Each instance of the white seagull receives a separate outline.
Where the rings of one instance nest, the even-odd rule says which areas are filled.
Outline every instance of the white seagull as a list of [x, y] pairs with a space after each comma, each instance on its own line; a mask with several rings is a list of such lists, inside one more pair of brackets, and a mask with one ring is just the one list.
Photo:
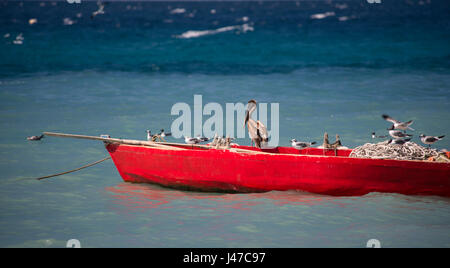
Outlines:
[[294, 147], [294, 148], [299, 150], [307, 148], [311, 146], [312, 145], [316, 144], [315, 140], [314, 142], [307, 143], [309, 142], [300, 142], [295, 139], [292, 139], [291, 142], [292, 147]]
[[386, 130], [389, 130], [389, 135], [394, 138], [397, 139], [408, 137], [412, 137], [414, 135], [404, 133], [404, 132], [396, 130], [394, 130], [394, 126], [392, 126]]
[[402, 145], [411, 140], [411, 138], [406, 138], [408, 139], [393, 139], [395, 140], [390, 139], [388, 142], [388, 144], [393, 144]]
[[440, 140], [445, 137], [445, 135], [439, 136], [426, 136], [423, 134], [420, 135], [422, 143], [427, 144], [430, 148], [431, 146], [431, 144], [435, 143], [435, 142]]
[[97, 10], [92, 13], [91, 18], [92, 19], [96, 16], [100, 14], [105, 14], [104, 10], [105, 4], [104, 5], [101, 1], [97, 1], [98, 10]]
[[159, 130], [162, 131], [157, 135], [159, 135], [164, 138], [164, 137], [173, 135], [169, 132], [169, 133], [164, 132], [164, 129]]
[[251, 118], [251, 114], [256, 110], [256, 101], [252, 99], [248, 103], [245, 119], [244, 126], [246, 125], [248, 129], [250, 138], [251, 138], [252, 142], [254, 142], [257, 148], [261, 148], [261, 144], [264, 143], [268, 142], [268, 132], [264, 124], [259, 121], [260, 120], [256, 121]]
[[408, 129], [415, 131], [414, 130], [414, 129], [409, 126], [413, 123], [413, 120], [412, 120], [405, 122], [401, 122], [396, 120], [385, 114], [382, 115], [382, 116], [385, 120], [390, 122], [394, 124], [393, 125], [394, 129], [399, 129], [405, 131]]
[[376, 132], [372, 132], [372, 139], [379, 138], [386, 138], [389, 136], [386, 135], [378, 136], [374, 133]]
[[196, 137], [199, 142], [204, 142], [209, 141], [209, 138], [199, 135]]
[[148, 141], [152, 141], [152, 135], [150, 130], [146, 130], [147, 135], [147, 139]]
[[190, 144], [195, 144], [199, 143], [199, 141], [196, 137], [194, 138], [189, 137], [185, 137], [185, 143]]

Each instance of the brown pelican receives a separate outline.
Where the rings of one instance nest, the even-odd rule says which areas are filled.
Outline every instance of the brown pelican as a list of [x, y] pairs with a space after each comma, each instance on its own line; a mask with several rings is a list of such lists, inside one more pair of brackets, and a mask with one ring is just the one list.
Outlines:
[[245, 125], [247, 126], [252, 143], [254, 142], [257, 148], [261, 148], [261, 143], [264, 142], [268, 142], [268, 133], [266, 128], [262, 122], [258, 121], [260, 120], [256, 121], [251, 118], [251, 114], [256, 110], [256, 105], [257, 107], [256, 101], [252, 99], [248, 102], [245, 119], [244, 127], [245, 129]]
[[420, 136], [422, 143], [427, 144], [430, 148], [431, 146], [431, 144], [435, 143], [435, 142], [440, 140], [445, 137], [445, 135], [441, 136], [437, 137], [439, 136], [426, 136], [423, 134], [420, 135]]
[[382, 115], [382, 116], [385, 120], [390, 122], [393, 123], [393, 128], [391, 127], [393, 129], [399, 129], [405, 131], [408, 129], [415, 131], [410, 126], [413, 122], [413, 120], [411, 120], [407, 122], [401, 122], [396, 120], [385, 114]]

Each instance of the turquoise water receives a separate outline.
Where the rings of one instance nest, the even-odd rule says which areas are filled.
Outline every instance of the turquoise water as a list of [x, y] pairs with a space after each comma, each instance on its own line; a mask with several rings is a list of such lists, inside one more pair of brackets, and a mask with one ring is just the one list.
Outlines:
[[[88, 15], [97, 8], [94, 1], [75, 6], [59, 2], [54, 6], [49, 1], [42, 8], [38, 2], [5, 2], [0, 10], [0, 203], [0, 247], [64, 247], [68, 239], [77, 238], [84, 247], [364, 247], [369, 239], [378, 239], [383, 247], [450, 247], [450, 199], [374, 193], [360, 197], [332, 197], [299, 192], [273, 192], [253, 194], [221, 194], [178, 191], [151, 185], [123, 183], [111, 160], [72, 174], [41, 181], [27, 179], [72, 169], [107, 156], [104, 146], [99, 142], [46, 137], [40, 142], [28, 142], [25, 137], [47, 131], [93, 135], [108, 134], [114, 137], [145, 139], [145, 129], [169, 129], [176, 116], [169, 115], [172, 105], [180, 101], [193, 105], [194, 94], [203, 95], [203, 103], [244, 103], [252, 98], [260, 102], [280, 103], [280, 145], [287, 146], [291, 138], [321, 141], [324, 132], [340, 135], [345, 146], [354, 147], [371, 141], [370, 132], [384, 133], [389, 124], [379, 116], [384, 112], [402, 120], [414, 119], [414, 142], [421, 132], [432, 135], [449, 135], [450, 73], [449, 7], [446, 1], [419, 2], [385, 1], [380, 6], [372, 6], [361, 1], [323, 2], [300, 1], [299, 7], [294, 2], [180, 3], [111, 3], [105, 7], [106, 13], [91, 20]], [[233, 30], [184, 39], [176, 37], [189, 31], [213, 30], [247, 23], [254, 31]], [[319, 20], [310, 19], [311, 14], [335, 12], [334, 16]], [[23, 33], [23, 45], [16, 45], [11, 42], [19, 33]], [[439, 149], [450, 147], [447, 137], [434, 146]], [[185, 14], [169, 14], [175, 8], [185, 8]], [[77, 20], [73, 25], [63, 25], [63, 18]], [[38, 24], [28, 25], [28, 18], [37, 18]], [[249, 144], [248, 138], [237, 143]]]

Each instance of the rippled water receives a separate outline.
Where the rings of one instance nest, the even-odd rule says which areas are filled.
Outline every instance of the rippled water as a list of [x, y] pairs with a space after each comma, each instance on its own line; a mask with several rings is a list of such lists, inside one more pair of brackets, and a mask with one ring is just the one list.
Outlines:
[[[356, 1], [300, 1], [299, 7], [293, 2], [151, 3], [145, 2], [111, 3], [105, 7], [106, 14], [90, 20], [90, 13], [97, 8], [95, 2], [84, 2], [79, 6], [34, 2], [5, 1], [0, 9], [0, 190], [0, 247], [64, 247], [67, 239], [76, 238], [85, 247], [364, 247], [369, 239], [378, 239], [383, 247], [450, 247], [450, 207], [448, 198], [373, 193], [360, 197], [332, 197], [300, 192], [273, 192], [253, 194], [220, 194], [178, 191], [145, 184], [124, 183], [111, 161], [71, 174], [42, 181], [28, 179], [75, 168], [107, 156], [102, 144], [93, 141], [47, 138], [39, 142], [28, 142], [25, 138], [47, 130], [92, 135], [108, 134], [114, 137], [145, 139], [145, 129], [168, 129], [176, 116], [169, 115], [172, 104], [184, 101], [192, 106], [194, 93], [203, 95], [203, 103], [245, 102], [252, 98], [262, 102], [280, 103], [280, 145], [288, 146], [291, 138], [321, 141], [324, 132], [340, 134], [344, 145], [352, 147], [371, 141], [370, 134], [373, 130], [382, 135], [388, 125], [379, 115], [387, 113], [402, 120], [414, 119], [414, 142], [420, 142], [416, 134], [449, 135], [450, 61], [448, 5], [446, 1], [408, 1], [396, 1], [374, 6]], [[331, 12], [336, 14], [323, 19], [312, 19], [311, 15]], [[450, 148], [450, 139], [445, 138], [434, 147]], [[17, 45], [12, 42], [19, 33], [23, 33], [23, 45]], [[77, 21], [72, 25], [64, 25], [65, 17]], [[176, 8], [185, 8], [185, 13], [170, 14]], [[29, 18], [37, 18], [37, 24], [28, 25]], [[191, 30], [190, 38], [177, 38]], [[242, 31], [245, 23], [254, 30]], [[250, 144], [246, 138], [237, 143]]]

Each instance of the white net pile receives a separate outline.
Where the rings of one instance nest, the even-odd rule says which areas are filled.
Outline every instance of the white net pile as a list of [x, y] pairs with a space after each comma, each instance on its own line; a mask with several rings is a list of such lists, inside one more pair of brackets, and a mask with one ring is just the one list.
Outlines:
[[403, 145], [393, 144], [394, 143], [388, 144], [386, 140], [377, 144], [367, 143], [361, 146], [355, 148], [350, 155], [350, 157], [363, 158], [384, 159], [407, 160], [426, 160], [431, 157], [437, 158], [440, 154], [438, 150], [434, 149], [427, 148], [419, 145], [413, 142], [407, 142]]

